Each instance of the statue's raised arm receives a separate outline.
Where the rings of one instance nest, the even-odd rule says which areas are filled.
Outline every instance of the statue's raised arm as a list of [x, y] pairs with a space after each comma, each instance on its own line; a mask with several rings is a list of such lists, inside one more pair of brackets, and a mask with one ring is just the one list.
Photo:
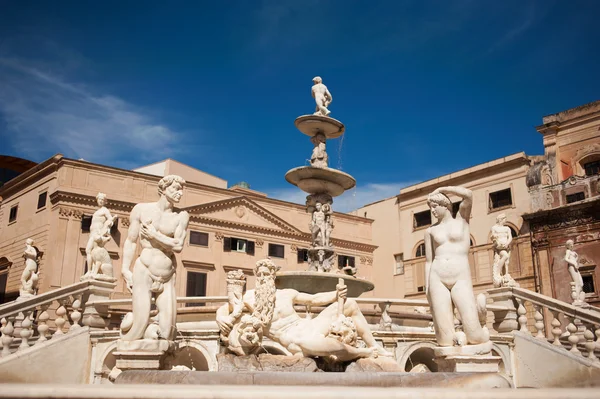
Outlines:
[[468, 222], [469, 221], [472, 208], [472, 191], [463, 187], [453, 186], [449, 186], [445, 187], [441, 187], [435, 190], [429, 196], [433, 196], [436, 194], [442, 194], [447, 197], [452, 194], [458, 196], [462, 198], [456, 218], [459, 216], [463, 219]]

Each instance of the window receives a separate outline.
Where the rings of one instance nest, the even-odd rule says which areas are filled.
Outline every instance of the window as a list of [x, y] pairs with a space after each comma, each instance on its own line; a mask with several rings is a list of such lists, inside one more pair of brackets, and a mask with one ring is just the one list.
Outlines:
[[591, 294], [595, 293], [595, 289], [594, 278], [593, 274], [588, 274], [586, 275], [582, 275], [583, 283], [583, 291], [587, 294]]
[[[187, 271], [187, 277], [186, 296], [191, 297], [202, 296], [206, 296], [207, 274], [205, 273]], [[185, 307], [200, 306], [204, 306], [204, 303], [187, 303]]]
[[209, 237], [208, 233], [191, 230], [190, 232], [189, 243], [190, 245], [207, 246], [208, 246]]
[[584, 200], [585, 198], [585, 193], [583, 192], [576, 192], [578, 193], [568, 194], [566, 196], [566, 200], [567, 204], [568, 204]]
[[308, 257], [308, 249], [298, 249], [297, 256], [297, 263], [301, 263], [308, 262], [309, 258]]
[[414, 214], [413, 227], [416, 228], [422, 227], [426, 226], [431, 225], [431, 214], [430, 210], [426, 210], [428, 211], [419, 212]]
[[425, 256], [425, 246], [424, 242], [418, 245], [415, 253], [415, 257], [421, 257]]
[[395, 275], [400, 275], [404, 274], [404, 266], [403, 259], [403, 255], [402, 253], [400, 254], [394, 255], [395, 263]]
[[512, 238], [514, 238], [518, 237], [518, 233], [517, 232], [513, 227], [509, 226], [511, 233]]
[[490, 209], [494, 209], [506, 207], [512, 205], [512, 201], [511, 190], [510, 188], [498, 191], [489, 194], [489, 205]]
[[39, 194], [38, 198], [38, 202], [37, 207], [38, 210], [45, 207], [46, 206], [47, 196], [47, 192], [42, 192], [44, 193]]
[[0, 304], [6, 303], [5, 302], [5, 297], [7, 281], [8, 273], [2, 273], [4, 274], [0, 274]]
[[224, 237], [223, 242], [223, 250], [226, 252], [232, 252], [230, 251], [239, 252], [244, 252], [249, 255], [255, 255], [255, 243], [252, 241], [231, 237]]
[[596, 160], [596, 161], [585, 163], [584, 166], [586, 176], [591, 176], [595, 175], [600, 174], [600, 160]]
[[338, 267], [341, 268], [348, 266], [352, 267], [353, 269], [355, 266], [355, 258], [351, 256], [339, 255], [338, 256]]
[[84, 232], [90, 232], [90, 229], [92, 220], [92, 216], [87, 215], [83, 215], [82, 217], [81, 224], [81, 231]]
[[19, 205], [16, 205], [10, 208], [9, 217], [9, 223], [15, 222], [17, 218], [18, 206]]
[[268, 248], [268, 256], [272, 257], [283, 258], [284, 258], [284, 245], [274, 244], [269, 243]]

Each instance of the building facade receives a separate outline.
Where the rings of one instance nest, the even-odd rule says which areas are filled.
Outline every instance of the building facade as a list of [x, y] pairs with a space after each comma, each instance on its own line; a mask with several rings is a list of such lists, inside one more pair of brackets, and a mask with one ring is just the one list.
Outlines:
[[[270, 256], [284, 270], [304, 270], [308, 267], [304, 250], [311, 244], [308, 229], [310, 218], [304, 206], [269, 198], [264, 194], [239, 185], [228, 189], [226, 181], [172, 160], [168, 160], [131, 171], [70, 159], [57, 155], [28, 170], [6, 183], [0, 190], [0, 273], [5, 303], [17, 297], [24, 264], [22, 257], [26, 238], [33, 238], [36, 246], [42, 254], [39, 266], [38, 292], [42, 293], [77, 282], [86, 271], [85, 248], [88, 240], [91, 216], [98, 207], [95, 198], [98, 192], [106, 193], [108, 199], [107, 208], [119, 219], [111, 231], [112, 239], [105, 245], [111, 256], [118, 285], [113, 294], [114, 299], [128, 296], [120, 272], [122, 250], [129, 224], [129, 213], [135, 204], [158, 200], [157, 183], [166, 174], [180, 174], [187, 182], [179, 208], [190, 213], [190, 224], [184, 249], [177, 257], [176, 283], [178, 296], [226, 295], [226, 273], [233, 269], [243, 269], [249, 277], [249, 285], [253, 286], [252, 270], [257, 260]], [[334, 213], [336, 226], [332, 236], [338, 255], [357, 264], [359, 278], [372, 279], [372, 261], [374, 246], [371, 241], [371, 220], [341, 213]]]
[[597, 267], [600, 263], [600, 101], [585, 105], [544, 117], [543, 124], [536, 128], [542, 134], [545, 154], [534, 162], [528, 176], [528, 183], [531, 198], [531, 212], [523, 216], [531, 227], [535, 268], [539, 271], [539, 289], [541, 293], [571, 303], [570, 277], [567, 264], [564, 259], [566, 250], [565, 244], [567, 240], [574, 240], [574, 250], [579, 256], [580, 272], [584, 282], [585, 301], [593, 305], [600, 306], [599, 288], [600, 272]]
[[[399, 195], [363, 207], [358, 211], [359, 215], [374, 219], [372, 228], [373, 240], [378, 246], [374, 253], [375, 265], [374, 281], [379, 297], [425, 297], [425, 249], [424, 238], [425, 230], [435, 221], [427, 204], [427, 196], [437, 188], [445, 186], [463, 186], [473, 191], [473, 205], [470, 223], [471, 244], [470, 261], [472, 279], [476, 292], [483, 291], [492, 287], [493, 252], [490, 231], [498, 215], [505, 214], [514, 238], [510, 261], [510, 273], [522, 287], [533, 289], [534, 280], [528, 227], [520, 216], [530, 210], [530, 200], [525, 180], [531, 160], [523, 153], [519, 153], [401, 189]], [[460, 199], [451, 197], [456, 212]]]

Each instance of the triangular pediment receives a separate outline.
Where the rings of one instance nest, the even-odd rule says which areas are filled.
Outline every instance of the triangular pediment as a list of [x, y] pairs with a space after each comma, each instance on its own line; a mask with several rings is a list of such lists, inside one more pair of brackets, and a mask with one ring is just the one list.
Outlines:
[[283, 232], [290, 234], [303, 234], [300, 230], [247, 197], [242, 196], [227, 199], [194, 206], [184, 209], [189, 212], [191, 219], [200, 222], [208, 222], [229, 224], [238, 228], [244, 228]]

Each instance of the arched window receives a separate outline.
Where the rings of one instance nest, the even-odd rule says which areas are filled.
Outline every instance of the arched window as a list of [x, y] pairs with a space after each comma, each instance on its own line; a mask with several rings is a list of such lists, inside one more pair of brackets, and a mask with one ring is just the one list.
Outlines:
[[425, 255], [425, 243], [423, 242], [417, 246], [415, 253], [415, 257], [424, 257]]
[[518, 234], [516, 230], [511, 226], [509, 226], [511, 232], [511, 236], [514, 238], [518, 237]]

